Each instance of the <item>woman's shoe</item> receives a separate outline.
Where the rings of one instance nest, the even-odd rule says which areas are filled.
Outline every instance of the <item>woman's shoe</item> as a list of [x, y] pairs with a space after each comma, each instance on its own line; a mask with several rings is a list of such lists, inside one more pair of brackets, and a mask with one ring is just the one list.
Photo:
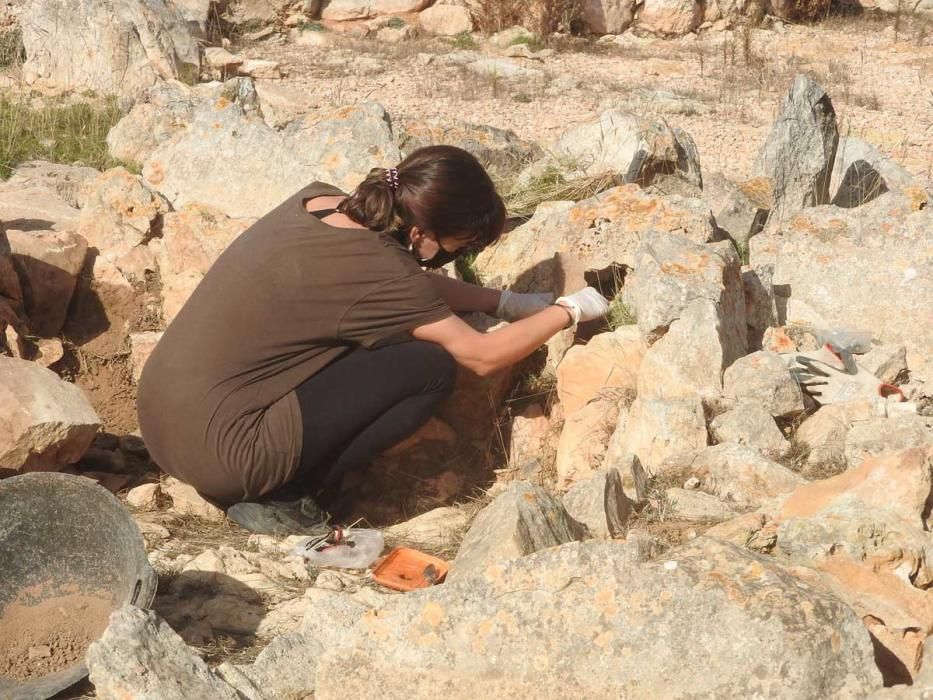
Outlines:
[[314, 502], [312, 498], [307, 496], [293, 501], [267, 501], [238, 503], [227, 509], [227, 517], [250, 532], [277, 536], [296, 535], [310, 535], [325, 534], [329, 529], [330, 516]]

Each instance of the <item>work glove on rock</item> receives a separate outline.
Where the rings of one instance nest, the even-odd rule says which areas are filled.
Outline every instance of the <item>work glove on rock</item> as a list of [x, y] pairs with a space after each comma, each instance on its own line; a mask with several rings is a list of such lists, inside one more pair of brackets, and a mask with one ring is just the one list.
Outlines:
[[504, 290], [501, 294], [498, 306], [495, 315], [499, 318], [511, 322], [530, 317], [551, 305], [554, 301], [554, 295], [550, 293], [517, 293]]
[[568, 309], [573, 317], [573, 324], [595, 320], [603, 317], [608, 313], [609, 303], [595, 288], [587, 287], [570, 295], [559, 297], [554, 303]]
[[850, 354], [839, 354], [833, 351], [828, 344], [816, 351], [784, 353], [784, 356], [793, 375], [803, 391], [823, 405], [839, 403], [861, 399], [882, 399], [892, 396], [904, 400], [903, 395], [899, 388], [884, 383], [864, 368], [858, 365]]

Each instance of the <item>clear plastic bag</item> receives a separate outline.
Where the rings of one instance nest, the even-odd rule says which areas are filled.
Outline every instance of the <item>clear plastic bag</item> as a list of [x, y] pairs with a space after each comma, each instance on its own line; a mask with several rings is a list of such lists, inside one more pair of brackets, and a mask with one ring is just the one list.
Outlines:
[[384, 548], [384, 538], [381, 532], [373, 529], [335, 528], [327, 537], [310, 537], [298, 542], [292, 552], [293, 555], [301, 556], [314, 566], [355, 569], [366, 569], [381, 555]]
[[837, 351], [855, 354], [863, 354], [871, 351], [872, 335], [871, 331], [848, 328], [834, 328], [830, 329], [820, 328], [814, 328], [810, 331], [821, 345], [829, 344]]

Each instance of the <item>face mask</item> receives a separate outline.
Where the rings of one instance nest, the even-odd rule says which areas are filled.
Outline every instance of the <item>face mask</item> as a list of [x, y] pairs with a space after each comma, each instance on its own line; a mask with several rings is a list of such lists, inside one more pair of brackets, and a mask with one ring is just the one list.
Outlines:
[[448, 252], [441, 248], [435, 256], [428, 260], [418, 259], [418, 264], [427, 269], [438, 269], [457, 259], [466, 249], [462, 249], [454, 252]]

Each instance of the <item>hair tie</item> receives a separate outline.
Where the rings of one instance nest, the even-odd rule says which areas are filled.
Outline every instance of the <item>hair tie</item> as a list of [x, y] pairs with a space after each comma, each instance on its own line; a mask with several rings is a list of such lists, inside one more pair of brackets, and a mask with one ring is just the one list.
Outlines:
[[396, 191], [398, 190], [399, 186], [398, 172], [397, 168], [393, 167], [386, 170], [386, 180], [391, 190]]

